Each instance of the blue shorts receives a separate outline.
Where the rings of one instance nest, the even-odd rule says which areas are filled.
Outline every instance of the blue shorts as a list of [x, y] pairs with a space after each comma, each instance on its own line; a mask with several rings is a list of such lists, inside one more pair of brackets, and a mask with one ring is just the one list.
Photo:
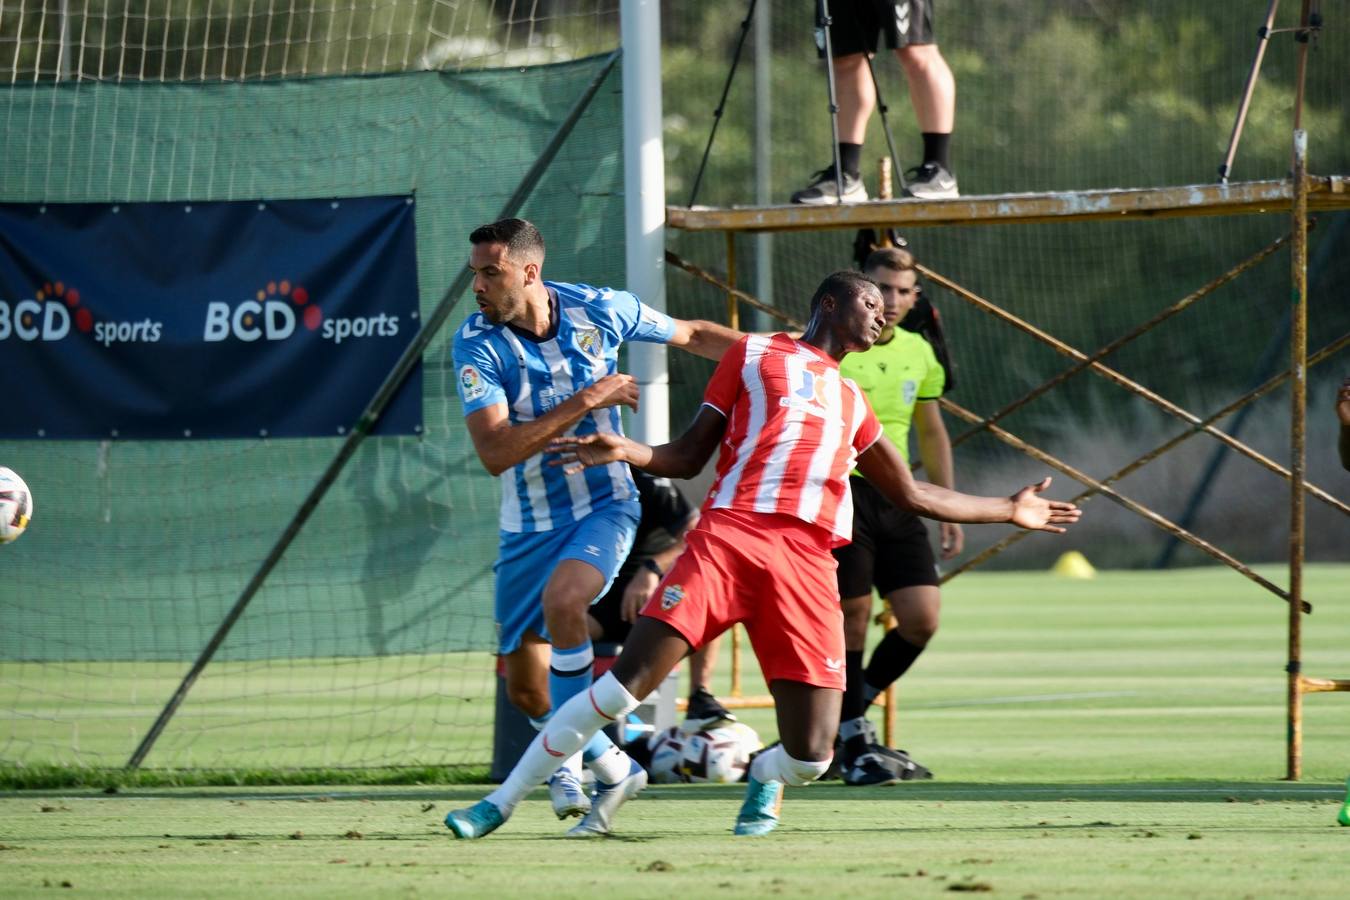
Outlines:
[[547, 640], [549, 636], [544, 624], [542, 594], [559, 561], [566, 559], [580, 560], [596, 568], [605, 577], [605, 583], [591, 603], [606, 593], [631, 549], [642, 509], [637, 501], [616, 501], [594, 511], [578, 522], [553, 530], [538, 532], [500, 532], [499, 558], [494, 565], [495, 581], [494, 614], [498, 628], [499, 653], [506, 654], [519, 649], [525, 631], [532, 631]]

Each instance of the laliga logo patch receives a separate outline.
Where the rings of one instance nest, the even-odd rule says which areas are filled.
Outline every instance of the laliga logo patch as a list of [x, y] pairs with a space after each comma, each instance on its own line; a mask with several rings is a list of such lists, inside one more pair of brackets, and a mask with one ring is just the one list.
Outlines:
[[579, 349], [588, 356], [598, 359], [602, 355], [603, 349], [603, 340], [599, 329], [595, 327], [581, 328], [575, 334], [575, 340]]
[[479, 372], [471, 365], [464, 365], [459, 372], [459, 381], [461, 393], [465, 403], [480, 399], [487, 394], [487, 386]]
[[661, 600], [661, 606], [663, 610], [670, 610], [681, 602], [686, 596], [686, 589], [681, 585], [669, 585], [662, 591]]

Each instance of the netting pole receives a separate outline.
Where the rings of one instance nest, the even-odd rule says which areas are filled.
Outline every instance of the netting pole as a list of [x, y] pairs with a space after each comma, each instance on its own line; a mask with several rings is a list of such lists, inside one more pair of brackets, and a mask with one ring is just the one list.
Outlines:
[[[370, 432], [397, 391], [420, 360], [424, 351], [454, 309], [470, 282], [473, 274], [465, 267], [455, 279], [351, 429], [338, 451], [245, 587], [126, 764], [127, 769], [138, 769], [199, 677], [236, 623], [363, 440]], [[497, 218], [505, 218], [515, 214], [538, 183], [618, 60], [621, 50], [615, 50], [604, 63], [597, 75], [582, 93], [503, 207]]]
[[1288, 729], [1287, 780], [1298, 780], [1301, 775], [1302, 729], [1301, 662], [1301, 610], [1305, 515], [1304, 508], [1304, 469], [1306, 457], [1306, 350], [1307, 324], [1306, 301], [1306, 132], [1300, 129], [1294, 132], [1294, 227], [1292, 280], [1291, 353], [1291, 420], [1289, 576], [1288, 661], [1286, 668], [1288, 685]]

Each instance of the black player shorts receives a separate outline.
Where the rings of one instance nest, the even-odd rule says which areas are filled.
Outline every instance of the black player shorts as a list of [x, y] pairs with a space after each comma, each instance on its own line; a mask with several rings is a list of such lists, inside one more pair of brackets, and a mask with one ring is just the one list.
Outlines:
[[[832, 54], [837, 57], [861, 53], [875, 53], [878, 48], [878, 37], [884, 33], [886, 47], [891, 50], [911, 45], [935, 44], [933, 21], [933, 0], [831, 0], [828, 4], [832, 24], [830, 30]], [[824, 40], [817, 29], [817, 44], [819, 55], [824, 56]]]
[[636, 570], [628, 566], [623, 566], [612, 584], [609, 591], [587, 609], [588, 615], [595, 619], [602, 629], [601, 642], [624, 643], [634, 625], [622, 619], [622, 600], [627, 584]]
[[925, 525], [919, 517], [895, 506], [863, 478], [853, 475], [849, 478], [854, 510], [852, 544], [834, 549], [840, 595], [844, 599], [868, 595], [874, 585], [882, 596], [901, 588], [940, 584], [936, 562]]

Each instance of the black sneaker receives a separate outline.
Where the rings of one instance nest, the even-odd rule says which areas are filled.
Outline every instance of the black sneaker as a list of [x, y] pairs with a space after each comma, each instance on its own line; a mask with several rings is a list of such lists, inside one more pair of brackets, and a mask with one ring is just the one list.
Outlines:
[[868, 752], [860, 756], [843, 770], [842, 778], [844, 783], [851, 786], [876, 786], [897, 784], [903, 779], [895, 772], [879, 754]]
[[874, 744], [868, 748], [870, 754], [881, 757], [884, 765], [896, 774], [900, 780], [926, 780], [934, 778], [931, 770], [913, 760], [905, 751], [895, 749], [878, 744]]
[[929, 162], [906, 172], [907, 183], [906, 194], [917, 199], [932, 200], [954, 198], [959, 196], [957, 181], [954, 175], [939, 163]]
[[[791, 195], [791, 202], [795, 204], [812, 205], [833, 205], [840, 202], [838, 192], [839, 187], [836, 180], [834, 167], [832, 165], [813, 174], [811, 184]], [[843, 190], [842, 203], [864, 202], [869, 199], [861, 176], [844, 173], [842, 181]]]
[[703, 730], [720, 721], [737, 721], [736, 716], [729, 711], [706, 689], [699, 688], [689, 697], [686, 711], [686, 715], [682, 728], [687, 732], [692, 733]]

